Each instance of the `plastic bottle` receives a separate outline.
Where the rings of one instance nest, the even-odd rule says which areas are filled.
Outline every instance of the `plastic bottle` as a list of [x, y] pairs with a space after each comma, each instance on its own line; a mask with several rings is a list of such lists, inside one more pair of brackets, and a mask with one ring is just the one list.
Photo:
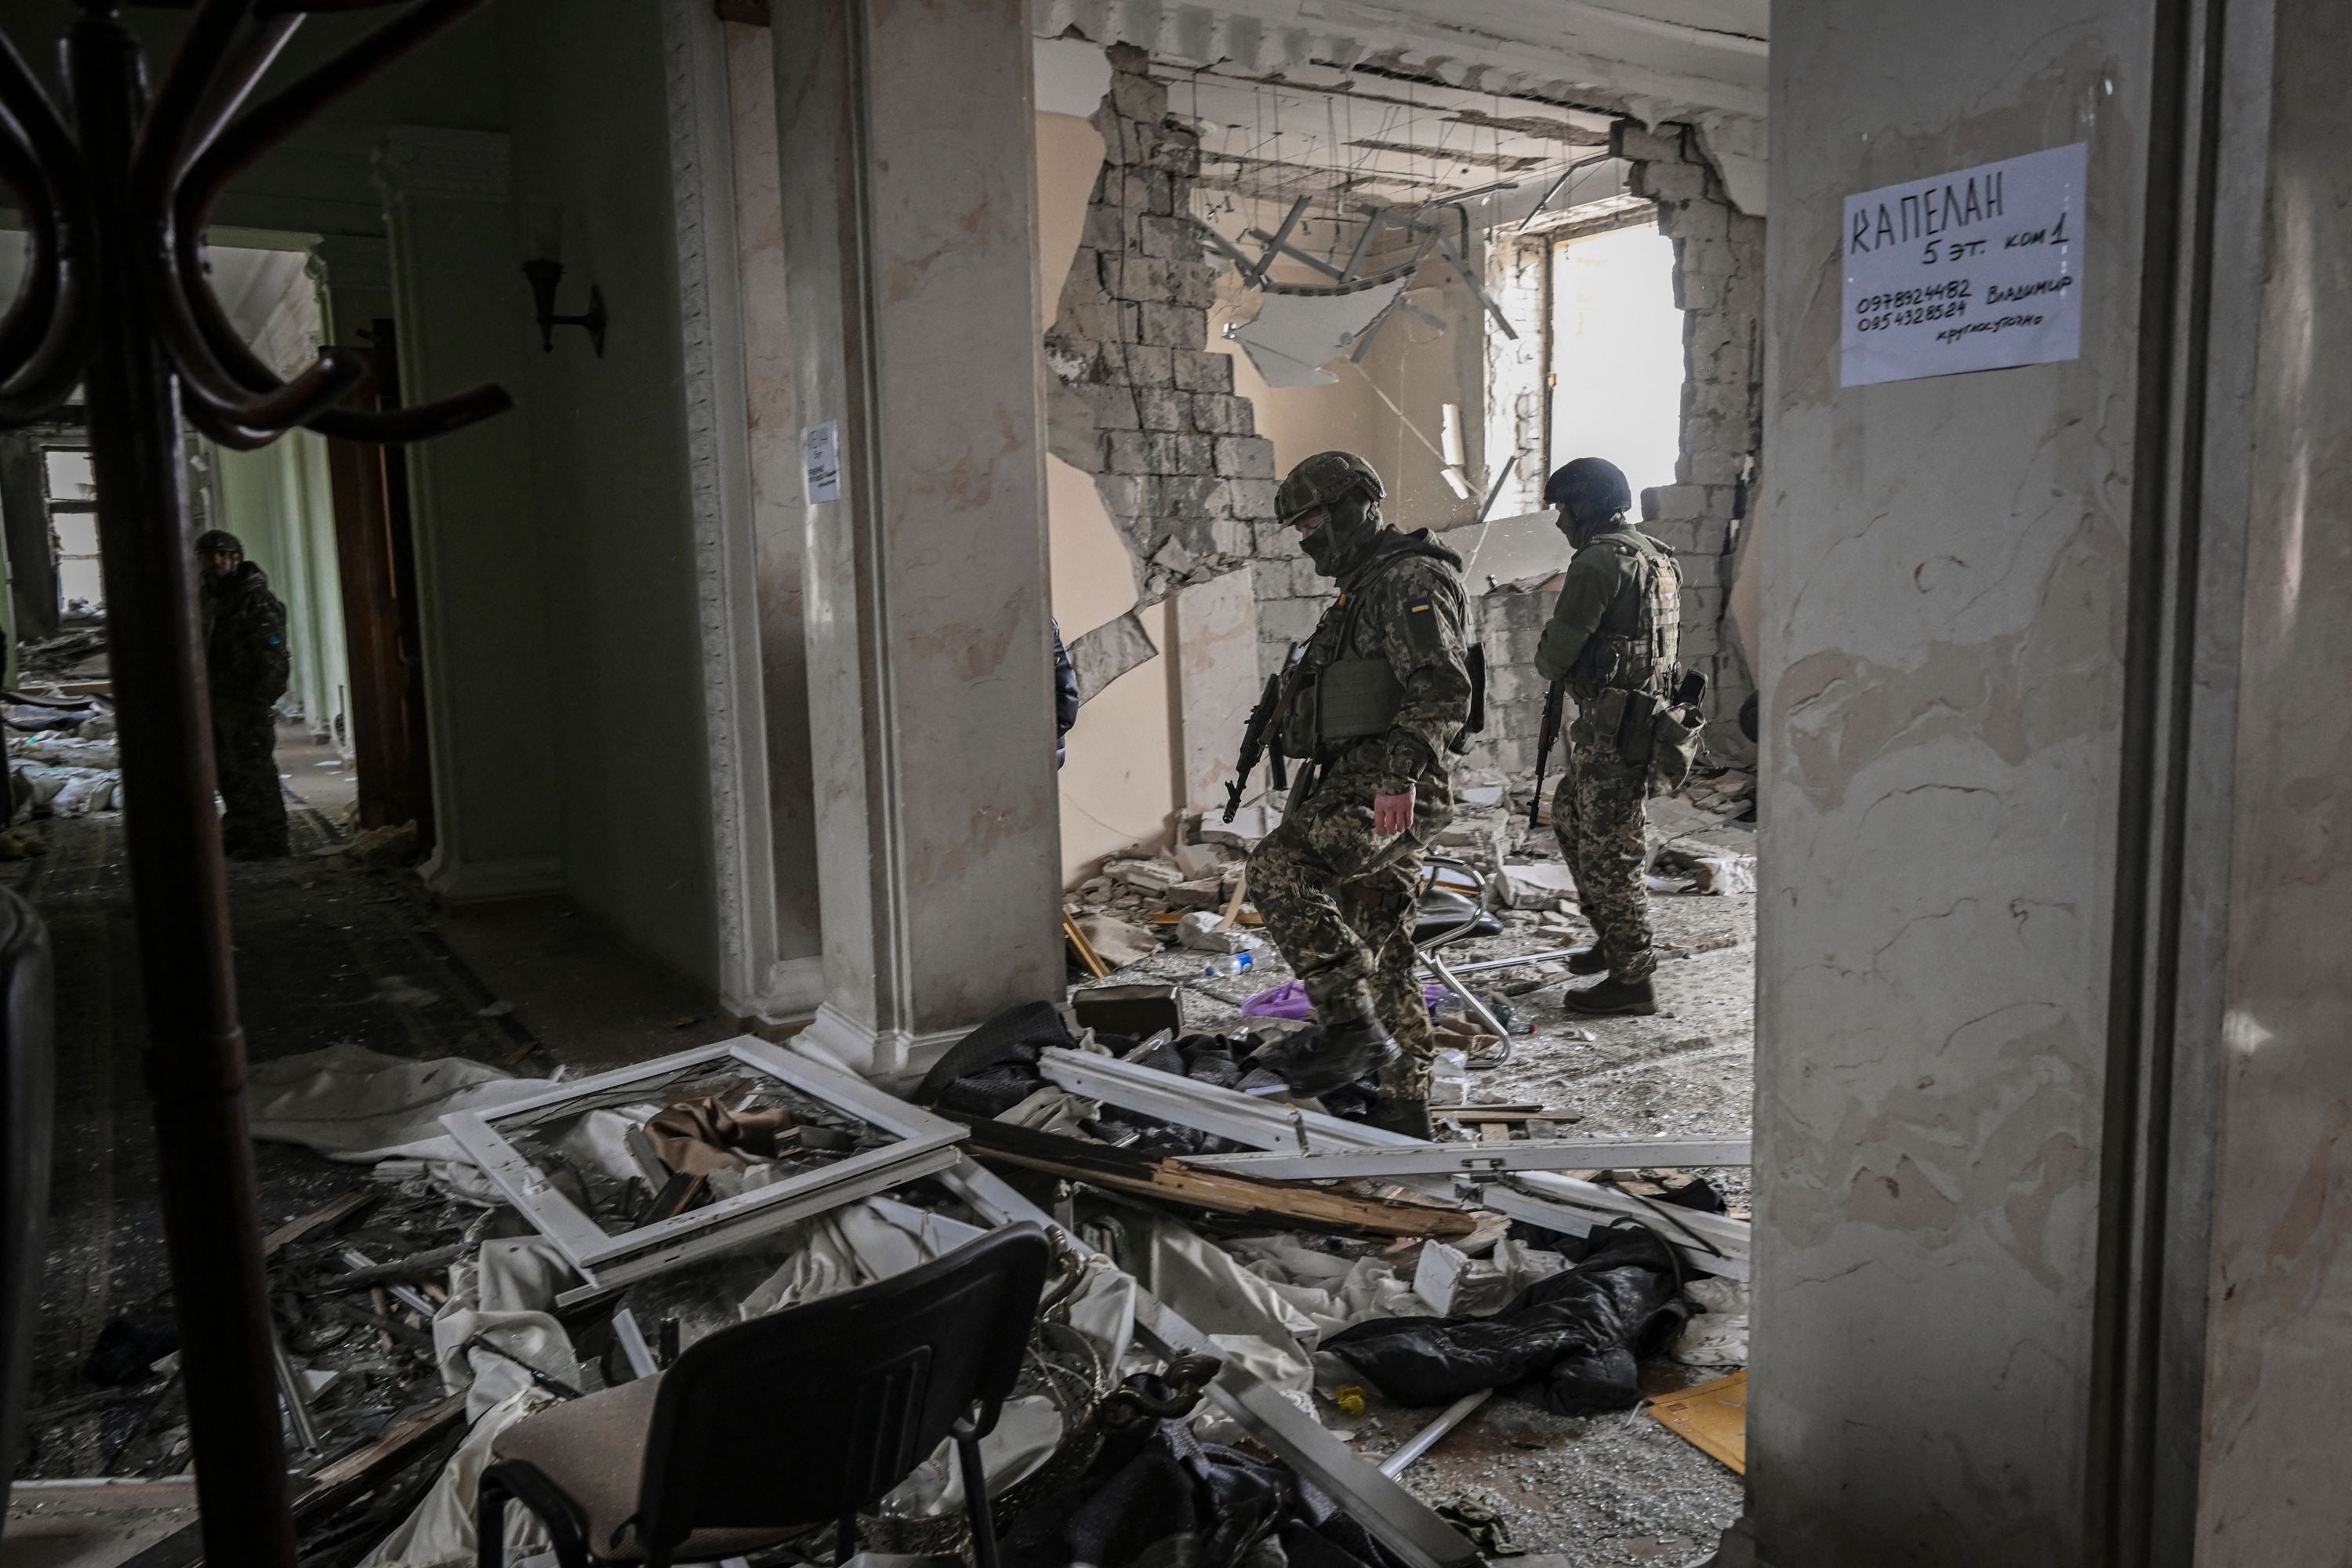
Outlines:
[[1215, 956], [1203, 968], [1203, 976], [1209, 978], [1231, 977], [1250, 970], [1254, 964], [1254, 953], [1244, 951]]

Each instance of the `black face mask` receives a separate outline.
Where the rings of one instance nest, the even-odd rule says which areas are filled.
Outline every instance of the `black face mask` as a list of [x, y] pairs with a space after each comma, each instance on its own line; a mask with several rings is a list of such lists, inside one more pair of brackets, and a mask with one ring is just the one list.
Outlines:
[[1590, 516], [1579, 517], [1570, 510], [1562, 508], [1556, 519], [1556, 525], [1567, 539], [1573, 550], [1580, 550], [1588, 546], [1596, 536], [1614, 526], [1622, 514], [1612, 513], [1595, 517]]
[[1360, 562], [1364, 552], [1381, 528], [1380, 503], [1360, 493], [1325, 506], [1326, 521], [1321, 528], [1301, 540], [1301, 546], [1319, 575], [1333, 578], [1341, 577]]

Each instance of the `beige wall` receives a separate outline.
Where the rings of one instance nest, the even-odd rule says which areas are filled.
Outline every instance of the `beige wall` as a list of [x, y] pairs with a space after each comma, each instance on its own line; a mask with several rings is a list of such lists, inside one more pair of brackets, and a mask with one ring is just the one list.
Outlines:
[[[1087, 702], [1069, 737], [1060, 778], [1062, 870], [1066, 883], [1080, 879], [1111, 852], [1133, 844], [1170, 843], [1179, 808], [1178, 707], [1173, 683], [1170, 606], [1164, 602], [1141, 612], [1142, 624], [1161, 653], [1119, 677]], [[1089, 477], [1060, 458], [1048, 457], [1047, 491], [1052, 607], [1066, 643], [1129, 612], [1138, 599], [1132, 557]], [[1089, 121], [1072, 116], [1045, 112], [1037, 115], [1040, 299], [1057, 300], [1078, 244], [1089, 195], [1104, 155], [1103, 138]]]

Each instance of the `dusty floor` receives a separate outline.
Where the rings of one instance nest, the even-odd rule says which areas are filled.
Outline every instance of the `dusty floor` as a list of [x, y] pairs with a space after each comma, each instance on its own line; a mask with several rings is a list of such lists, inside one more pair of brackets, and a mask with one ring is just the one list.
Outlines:
[[[1748, 1129], [1752, 1112], [1755, 896], [1657, 892], [1650, 904], [1663, 960], [1656, 979], [1662, 1010], [1653, 1018], [1591, 1018], [1570, 1013], [1560, 1000], [1566, 987], [1591, 984], [1556, 963], [1531, 963], [1465, 976], [1475, 992], [1511, 1007], [1521, 1028], [1506, 1066], [1470, 1073], [1466, 1091], [1474, 1102], [1532, 1101], [1580, 1117], [1559, 1135], [1729, 1134]], [[1703, 1561], [1741, 1507], [1741, 1478], [1643, 1414], [1571, 1419], [1498, 1398], [1489, 1401], [1404, 1473], [1409, 1489], [1435, 1506], [1471, 1500], [1500, 1516], [1517, 1547], [1580, 1565], [1679, 1565]], [[1187, 1027], [1214, 1031], [1239, 1024], [1239, 1001], [1292, 978], [1270, 943], [1257, 952], [1244, 977], [1205, 975], [1209, 954], [1172, 949], [1117, 972], [1111, 981], [1182, 981]], [[1561, 949], [1591, 941], [1589, 929], [1571, 917], [1504, 910], [1505, 933], [1447, 949], [1449, 962], [1469, 963]], [[1384, 1458], [1438, 1413], [1375, 1406], [1357, 1442], [1368, 1458]], [[1674, 1392], [1723, 1375], [1660, 1362], [1644, 1366], [1645, 1384], [1654, 1394]], [[1750, 1186], [1745, 1169], [1704, 1172], [1739, 1208]]]
[[[326, 750], [288, 745], [280, 768], [318, 809], [297, 811], [295, 858], [230, 868], [244, 1010], [257, 1059], [346, 1040], [408, 1056], [463, 1055], [531, 1073], [589, 1071], [718, 1039], [733, 1031], [707, 998], [647, 967], [559, 899], [455, 912], [435, 910], [403, 872], [360, 870], [337, 855], [328, 816], [349, 800], [349, 780]], [[137, 1058], [142, 1014], [119, 816], [47, 824], [51, 854], [0, 871], [36, 901], [53, 929], [59, 966], [59, 1151], [33, 1405], [42, 1414], [24, 1477], [171, 1476], [186, 1465], [177, 1401], [97, 1400], [79, 1370], [110, 1320], [154, 1320], [168, 1310]], [[1516, 1037], [1509, 1064], [1469, 1079], [1473, 1099], [1527, 1099], [1580, 1114], [1574, 1132], [1734, 1131], [1748, 1123], [1755, 900], [1664, 894], [1652, 907], [1668, 960], [1659, 976], [1664, 1008], [1654, 1019], [1571, 1018], [1559, 1002], [1565, 977], [1528, 965], [1473, 977], [1481, 994], [1506, 1001], [1535, 1033]], [[1405, 1473], [1408, 1486], [1434, 1505], [1473, 1501], [1498, 1514], [1519, 1549], [1580, 1564], [1682, 1564], [1701, 1560], [1740, 1506], [1739, 1479], [1643, 1415], [1570, 1419], [1494, 1399]], [[6, 1528], [6, 1560], [49, 1568], [109, 1568], [189, 1519], [184, 1496], [161, 1512], [128, 1509], [110, 1497], [18, 1495]], [[1269, 948], [1246, 981], [1202, 977], [1202, 954], [1167, 952], [1123, 973], [1187, 980], [1191, 1025], [1213, 1029], [1234, 1018], [1241, 997], [1288, 977]], [[355, 1173], [296, 1150], [261, 1149], [263, 1223], [281, 1223], [355, 1185]], [[1581, 931], [1512, 912], [1507, 934], [1454, 949], [1465, 962], [1571, 945]], [[1436, 1412], [1374, 1406], [1353, 1439], [1375, 1460], [1421, 1428]], [[1657, 1363], [1644, 1375], [1659, 1394], [1715, 1376]], [[371, 1389], [370, 1420], [424, 1396], [424, 1389]], [[1738, 1202], [1746, 1173], [1713, 1173]]]
[[[281, 773], [309, 798], [292, 810], [293, 858], [228, 867], [241, 1005], [251, 1057], [259, 1061], [345, 1041], [409, 1057], [465, 1056], [530, 1074], [589, 1070], [706, 1043], [734, 1032], [706, 995], [647, 965], [559, 899], [455, 912], [436, 910], [406, 871], [362, 869], [336, 853], [339, 837], [321, 809], [349, 801], [343, 770], [318, 765], [333, 754], [288, 737], [278, 752]], [[142, 1013], [121, 816], [104, 814], [38, 824], [47, 855], [0, 866], [0, 880], [31, 899], [49, 926], [58, 966], [57, 1152], [26, 1453], [19, 1478], [168, 1477], [185, 1469], [184, 1412], [175, 1386], [107, 1390], [82, 1370], [110, 1322], [167, 1325], [170, 1307], [140, 1057]], [[14, 1497], [5, 1539], [7, 1563], [104, 1568], [189, 1519], [185, 1510], [133, 1509], [128, 1497], [46, 1496], [37, 1489]], [[294, 1148], [257, 1146], [262, 1225], [271, 1227], [367, 1184], [363, 1173]], [[434, 1386], [351, 1384], [321, 1402], [357, 1434], [442, 1395]]]

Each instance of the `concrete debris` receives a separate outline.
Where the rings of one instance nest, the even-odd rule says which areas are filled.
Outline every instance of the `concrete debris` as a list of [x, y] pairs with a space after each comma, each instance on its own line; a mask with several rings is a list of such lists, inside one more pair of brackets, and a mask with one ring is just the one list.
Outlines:
[[1218, 953], [1234, 953], [1255, 950], [1264, 946], [1264, 939], [1238, 929], [1223, 927], [1220, 912], [1210, 910], [1198, 910], [1182, 917], [1176, 927], [1180, 945], [1189, 950]]
[[1224, 901], [1225, 887], [1221, 878], [1209, 878], [1202, 880], [1181, 882], [1170, 886], [1163, 890], [1162, 897], [1170, 907], [1206, 910], [1218, 909]]
[[1170, 861], [1162, 859], [1124, 859], [1106, 863], [1103, 874], [1117, 881], [1149, 893], [1160, 894], [1181, 884], [1184, 879], [1180, 869]]
[[1079, 679], [1080, 703], [1087, 702], [1121, 676], [1157, 656], [1160, 650], [1138, 615], [1131, 611], [1068, 640], [1067, 648]]
[[1566, 867], [1556, 861], [1507, 865], [1500, 868], [1500, 889], [1507, 903], [1514, 909], [1528, 910], [1555, 909], [1576, 897], [1575, 880]]
[[1076, 923], [1098, 956], [1114, 969], [1126, 967], [1160, 951], [1160, 942], [1147, 929], [1108, 915], [1096, 914], [1080, 917]]
[[1178, 845], [1171, 856], [1177, 868], [1186, 879], [1192, 880], [1223, 877], [1228, 860], [1216, 846], [1198, 843]]
[[1707, 894], [1754, 893], [1757, 889], [1757, 861], [1754, 856], [1717, 856], [1698, 858], [1694, 866], [1694, 879], [1697, 892]]

